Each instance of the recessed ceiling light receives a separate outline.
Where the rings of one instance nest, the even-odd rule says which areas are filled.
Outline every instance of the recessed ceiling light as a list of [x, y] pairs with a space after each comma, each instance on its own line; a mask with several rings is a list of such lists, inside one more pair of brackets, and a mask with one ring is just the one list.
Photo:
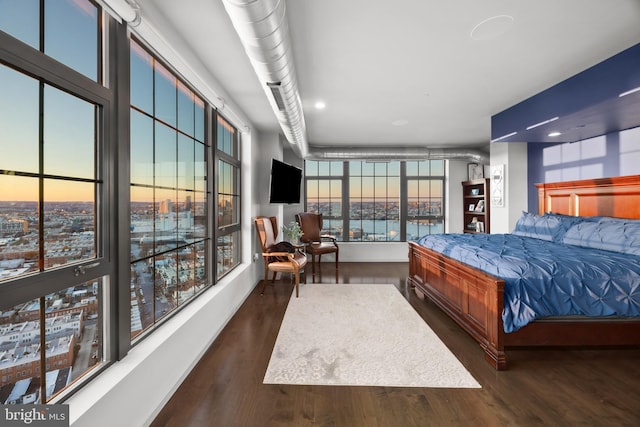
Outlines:
[[326, 106], [325, 102], [321, 101], [317, 101], [314, 105], [315, 108], [319, 110], [321, 110], [325, 108]]
[[404, 126], [408, 124], [409, 122], [408, 120], [403, 118], [404, 119], [398, 119], [392, 122], [392, 125], [397, 126]]
[[474, 27], [471, 32], [471, 38], [475, 40], [491, 40], [496, 38], [507, 32], [512, 26], [514, 22], [514, 18], [509, 15], [499, 15], [485, 19]]
[[560, 118], [556, 116], [556, 117], [546, 120], [543, 121], [527, 127], [526, 130], [530, 130], [537, 127], [547, 124], [559, 119]]
[[623, 97], [639, 91], [640, 91], [640, 87], [636, 87], [636, 88], [629, 90], [625, 92], [621, 93], [617, 96], [622, 97]]
[[492, 140], [490, 141], [492, 142], [496, 142], [502, 140], [506, 138], [508, 138], [517, 134], [517, 132], [513, 132], [499, 137]]
[[548, 134], [549, 137], [553, 137], [560, 136], [561, 134], [561, 132], [555, 131]]

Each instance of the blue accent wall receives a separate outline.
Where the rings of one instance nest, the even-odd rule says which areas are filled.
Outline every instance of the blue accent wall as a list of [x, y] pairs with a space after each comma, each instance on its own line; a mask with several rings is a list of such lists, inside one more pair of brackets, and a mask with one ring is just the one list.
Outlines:
[[528, 212], [538, 212], [536, 183], [558, 182], [572, 180], [612, 177], [640, 174], [640, 126], [632, 129], [611, 133], [601, 136], [571, 143], [550, 144], [544, 143], [528, 143]]
[[[491, 117], [491, 140], [519, 142], [524, 141], [542, 143], [575, 142], [601, 135], [640, 126], [640, 94], [635, 93], [620, 98], [620, 94], [640, 87], [640, 44], [637, 44], [541, 92]], [[548, 136], [551, 131], [560, 131], [560, 136]]]

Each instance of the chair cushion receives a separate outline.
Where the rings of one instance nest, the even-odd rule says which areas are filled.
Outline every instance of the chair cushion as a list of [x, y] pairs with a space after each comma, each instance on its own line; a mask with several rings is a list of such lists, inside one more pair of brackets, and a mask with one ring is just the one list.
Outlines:
[[[285, 272], [293, 272], [295, 271], [293, 263], [290, 261], [278, 261], [267, 264], [270, 271]], [[296, 252], [293, 261], [298, 267], [299, 270], [307, 264], [307, 257], [299, 252]]]
[[304, 213], [299, 213], [298, 216], [300, 224], [303, 234], [302, 233], [301, 241], [305, 242], [320, 241], [321, 225], [321, 218], [318, 214]]
[[321, 254], [337, 252], [338, 248], [333, 243], [329, 242], [314, 242], [306, 245], [305, 249], [308, 253], [315, 254]]
[[271, 221], [269, 218], [262, 218], [262, 221], [265, 233], [265, 240], [264, 244], [265, 248], [268, 248], [272, 246], [276, 243], [275, 240], [275, 235]]

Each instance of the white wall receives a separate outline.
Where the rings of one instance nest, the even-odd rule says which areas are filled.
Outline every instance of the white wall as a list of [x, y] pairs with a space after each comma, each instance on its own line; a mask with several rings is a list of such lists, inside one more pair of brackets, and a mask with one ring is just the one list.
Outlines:
[[[339, 262], [408, 262], [408, 246], [406, 242], [339, 242]], [[335, 262], [335, 255], [323, 255], [322, 262]]]
[[491, 166], [504, 165], [504, 207], [499, 207], [491, 206], [491, 233], [509, 233], [513, 230], [518, 219], [520, 218], [522, 211], [527, 211], [528, 200], [527, 185], [527, 174], [528, 170], [527, 163], [527, 143], [507, 143], [499, 142], [490, 144], [491, 162]]
[[447, 176], [445, 184], [446, 192], [446, 199], [445, 218], [446, 216], [445, 232], [450, 233], [462, 233], [464, 228], [464, 223], [462, 197], [462, 182], [468, 180], [468, 172], [467, 165], [470, 161], [456, 160], [449, 160], [448, 165]]
[[[254, 216], [277, 216], [280, 223], [282, 215], [282, 204], [269, 204], [271, 164], [273, 158], [283, 162], [282, 147], [278, 133], [270, 132], [264, 132], [260, 134], [260, 140], [258, 144], [255, 144], [254, 150], [256, 151], [253, 160], [253, 180], [256, 192], [252, 201], [252, 207], [255, 209]], [[243, 175], [243, 179], [247, 178]]]

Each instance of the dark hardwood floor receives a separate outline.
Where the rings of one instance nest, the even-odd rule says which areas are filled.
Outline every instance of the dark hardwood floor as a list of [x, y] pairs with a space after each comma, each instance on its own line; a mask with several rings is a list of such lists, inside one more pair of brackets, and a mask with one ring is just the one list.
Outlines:
[[[268, 285], [264, 296], [260, 295], [261, 284], [255, 289], [153, 423], [152, 427], [169, 426], [191, 427], [208, 426], [337, 426], [341, 427], [410, 426], [640, 426], [640, 349], [604, 349], [570, 350], [556, 349], [516, 350], [507, 352], [509, 370], [497, 372], [486, 362], [480, 346], [430, 302], [420, 298], [407, 285], [408, 263], [341, 263], [338, 287], [354, 283], [393, 283], [482, 386], [482, 389], [462, 389], [264, 385], [262, 381], [293, 286], [289, 278]], [[327, 263], [322, 266], [323, 282], [335, 282], [333, 266]], [[310, 276], [306, 285], [301, 285], [300, 292], [304, 292], [305, 286], [313, 286]]]

